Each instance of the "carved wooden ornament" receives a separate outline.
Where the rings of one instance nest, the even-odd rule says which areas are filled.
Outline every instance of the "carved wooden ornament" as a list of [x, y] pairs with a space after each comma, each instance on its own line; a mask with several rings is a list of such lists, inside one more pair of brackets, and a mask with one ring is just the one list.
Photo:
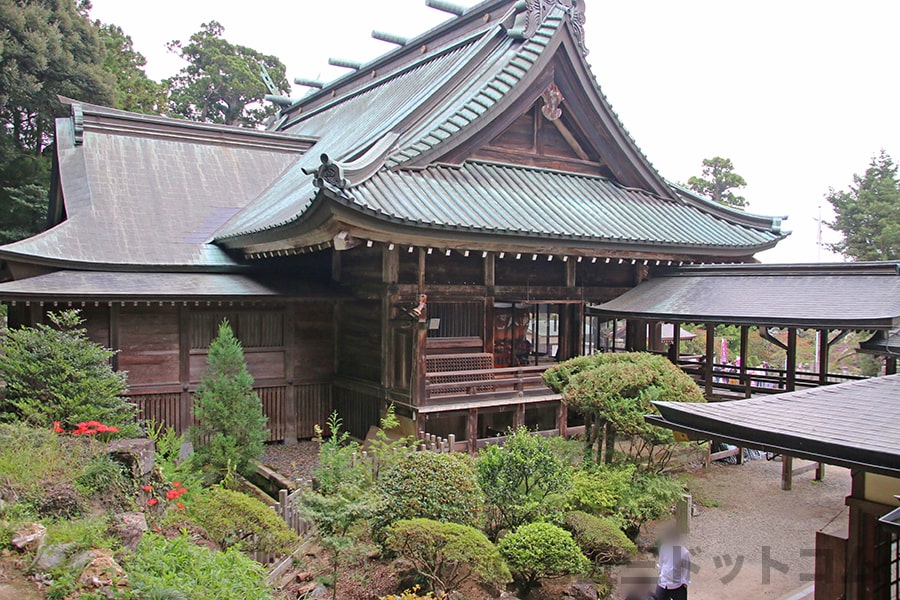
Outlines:
[[546, 90], [542, 93], [541, 97], [543, 101], [543, 105], [541, 111], [545, 118], [551, 121], [555, 121], [562, 116], [562, 109], [560, 105], [564, 100], [562, 93], [554, 82], [550, 84]]

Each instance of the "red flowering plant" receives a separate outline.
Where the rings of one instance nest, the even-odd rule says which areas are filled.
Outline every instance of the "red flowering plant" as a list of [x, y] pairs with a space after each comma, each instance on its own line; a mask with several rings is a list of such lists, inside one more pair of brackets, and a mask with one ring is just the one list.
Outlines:
[[185, 508], [183, 503], [179, 499], [188, 491], [179, 480], [166, 484], [162, 484], [155, 486], [150, 484], [142, 485], [140, 499], [143, 504], [145, 513], [150, 516], [162, 518], [169, 510], [174, 509], [181, 511]]

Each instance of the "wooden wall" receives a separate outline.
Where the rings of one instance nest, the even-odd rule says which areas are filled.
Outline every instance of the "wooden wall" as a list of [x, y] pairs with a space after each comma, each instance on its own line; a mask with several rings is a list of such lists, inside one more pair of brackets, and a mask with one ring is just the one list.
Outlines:
[[119, 350], [114, 366], [128, 372], [129, 396], [137, 404], [142, 418], [165, 423], [181, 432], [186, 431], [192, 422], [191, 407], [194, 392], [207, 365], [209, 343], [223, 319], [228, 319], [244, 347], [245, 357], [266, 414], [269, 418], [270, 441], [313, 437], [315, 424], [324, 424], [332, 406], [335, 336], [333, 304], [322, 302], [233, 308], [115, 304], [96, 307], [87, 304], [81, 310], [87, 321], [88, 336], [94, 341]]

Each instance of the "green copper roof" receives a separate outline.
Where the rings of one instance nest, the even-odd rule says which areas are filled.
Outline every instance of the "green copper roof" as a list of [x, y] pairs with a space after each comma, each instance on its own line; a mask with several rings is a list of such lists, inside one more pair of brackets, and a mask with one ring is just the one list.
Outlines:
[[661, 198], [641, 190], [625, 188], [605, 178], [530, 168], [469, 161], [460, 167], [436, 166], [420, 170], [382, 171], [351, 192], [354, 204], [388, 218], [437, 228], [462, 229], [503, 234], [522, 234], [627, 245], [660, 245], [696, 248], [743, 248], [753, 251], [774, 245], [782, 236], [768, 228], [734, 224], [689, 204]]

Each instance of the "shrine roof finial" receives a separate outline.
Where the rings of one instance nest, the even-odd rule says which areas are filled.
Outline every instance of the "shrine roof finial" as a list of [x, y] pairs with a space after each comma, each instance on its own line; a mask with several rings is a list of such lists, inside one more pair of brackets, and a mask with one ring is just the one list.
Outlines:
[[504, 26], [511, 37], [518, 39], [530, 39], [536, 32], [551, 11], [557, 7], [561, 7], [569, 13], [570, 21], [580, 50], [585, 57], [589, 52], [585, 45], [585, 35], [584, 26], [586, 20], [585, 16], [586, 0], [520, 0], [515, 5], [516, 11]]

